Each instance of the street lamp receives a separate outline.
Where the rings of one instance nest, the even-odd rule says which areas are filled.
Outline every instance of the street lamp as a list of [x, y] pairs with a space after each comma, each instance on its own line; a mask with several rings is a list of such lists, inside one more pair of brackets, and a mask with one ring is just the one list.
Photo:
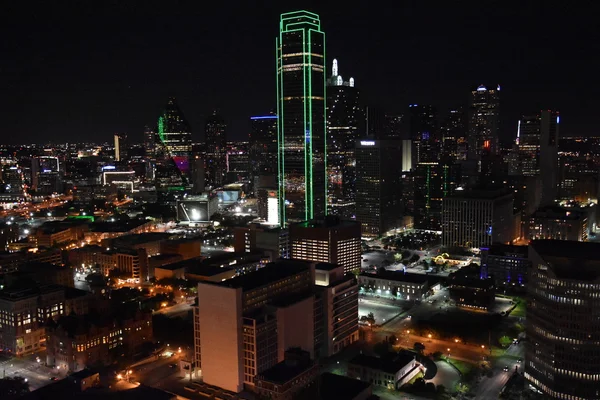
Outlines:
[[447, 347], [448, 355], [448, 359], [450, 356], [450, 350], [452, 349], [448, 348]]

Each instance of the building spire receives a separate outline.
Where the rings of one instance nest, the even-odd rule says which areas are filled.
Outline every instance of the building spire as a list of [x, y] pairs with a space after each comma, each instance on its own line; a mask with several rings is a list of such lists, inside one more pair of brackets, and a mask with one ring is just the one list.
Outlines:
[[332, 76], [337, 76], [338, 74], [338, 64], [337, 59], [333, 59], [332, 74]]

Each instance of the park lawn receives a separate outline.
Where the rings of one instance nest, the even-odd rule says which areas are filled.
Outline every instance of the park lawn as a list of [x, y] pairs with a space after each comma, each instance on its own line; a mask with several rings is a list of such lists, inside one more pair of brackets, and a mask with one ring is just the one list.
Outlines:
[[463, 361], [450, 358], [448, 362], [455, 366], [461, 373], [464, 376], [468, 374], [473, 368], [474, 366], [470, 363]]
[[520, 317], [525, 318], [526, 316], [526, 303], [523, 301], [519, 301], [515, 308], [511, 311], [510, 315], [516, 317]]

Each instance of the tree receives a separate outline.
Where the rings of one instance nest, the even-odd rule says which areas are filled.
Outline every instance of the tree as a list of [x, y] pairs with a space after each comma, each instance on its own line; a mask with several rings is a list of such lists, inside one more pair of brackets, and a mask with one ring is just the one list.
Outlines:
[[505, 335], [499, 338], [499, 343], [500, 343], [502, 347], [508, 347], [512, 342], [512, 340], [507, 336]]
[[29, 393], [29, 386], [23, 377], [18, 376], [14, 377], [7, 377], [0, 380], [0, 393], [2, 393], [2, 400], [9, 400], [16, 399]]
[[425, 349], [425, 345], [423, 343], [417, 342], [416, 342], [413, 347], [419, 354], [422, 354]]
[[389, 343], [393, 345], [397, 343], [395, 342], [399, 339], [394, 335], [391, 335], [388, 339]]
[[376, 343], [373, 347], [373, 352], [382, 357], [386, 356], [389, 352], [389, 344], [386, 342], [378, 342], [380, 343]]
[[367, 316], [367, 322], [368, 322], [372, 325], [374, 325], [376, 321], [376, 320], [373, 313], [371, 311]]

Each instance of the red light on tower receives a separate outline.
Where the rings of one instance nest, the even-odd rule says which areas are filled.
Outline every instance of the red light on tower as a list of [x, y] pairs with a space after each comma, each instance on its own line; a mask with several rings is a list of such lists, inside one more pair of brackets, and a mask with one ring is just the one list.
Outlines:
[[485, 140], [484, 143], [484, 147], [485, 149], [489, 149], [490, 147], [490, 142], [489, 140]]

